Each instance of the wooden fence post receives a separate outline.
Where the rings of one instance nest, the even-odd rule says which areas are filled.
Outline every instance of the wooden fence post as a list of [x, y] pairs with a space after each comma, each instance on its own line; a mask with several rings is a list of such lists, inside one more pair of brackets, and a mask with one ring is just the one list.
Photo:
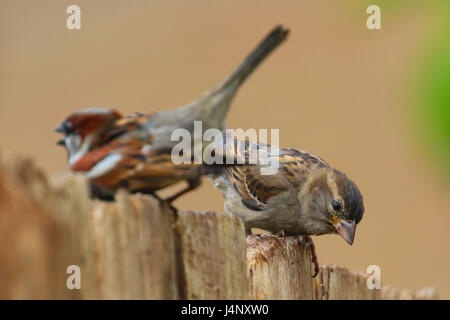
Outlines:
[[310, 248], [301, 238], [297, 237], [282, 238], [274, 235], [252, 235], [247, 238], [247, 268], [250, 285], [249, 290], [251, 299], [315, 299], [315, 279], [312, 278], [312, 271], [313, 267], [310, 255]]
[[[394, 289], [386, 287], [381, 290], [370, 290], [367, 286], [368, 275], [350, 271], [340, 266], [321, 266], [319, 275], [313, 279], [310, 246], [299, 237], [282, 238], [274, 235], [250, 236], [246, 238], [242, 221], [234, 215], [183, 211], [175, 213], [166, 205], [149, 196], [131, 195], [119, 190], [113, 203], [89, 200], [89, 189], [85, 176], [69, 174], [53, 178], [50, 183], [43, 172], [34, 166], [30, 160], [0, 152], [0, 299], [267, 299], [434, 299], [438, 297], [433, 287], [415, 291]], [[81, 289], [69, 289], [66, 282], [71, 275], [65, 272], [72, 265], [79, 266], [81, 271]]]
[[0, 153], [0, 244], [0, 284], [0, 299], [79, 299], [81, 295], [79, 290], [69, 290], [66, 285], [66, 281], [69, 276], [66, 272], [68, 266], [79, 262], [80, 255], [78, 243], [74, 239], [75, 230], [65, 221], [64, 211], [73, 204], [66, 201], [60, 201], [63, 195], [53, 191], [42, 172], [34, 167], [32, 162], [10, 154]]
[[321, 266], [321, 270], [319, 276], [319, 282], [322, 286], [317, 288], [317, 298], [325, 300], [346, 300], [350, 299], [367, 300], [377, 300], [381, 298], [380, 289], [369, 289], [367, 286], [367, 281], [368, 275], [362, 273], [352, 272], [343, 267], [332, 265], [334, 266]]
[[199, 213], [195, 212], [179, 212], [177, 216], [176, 231], [177, 257], [179, 261], [179, 285], [181, 297], [187, 299], [248, 299], [247, 280], [245, 268], [246, 261], [245, 256], [245, 233], [243, 223], [235, 216], [227, 214], [217, 214], [210, 212]]

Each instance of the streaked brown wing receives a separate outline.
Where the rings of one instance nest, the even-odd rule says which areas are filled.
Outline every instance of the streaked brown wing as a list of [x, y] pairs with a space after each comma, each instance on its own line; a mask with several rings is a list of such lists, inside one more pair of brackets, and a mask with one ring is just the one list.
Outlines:
[[117, 120], [116, 119], [115, 125], [118, 127], [134, 126], [143, 124], [144, 123], [149, 120], [152, 116], [152, 114], [144, 114], [136, 112], [134, 115], [130, 115]]
[[144, 142], [151, 143], [152, 141], [152, 137], [148, 136], [146, 130], [142, 130], [142, 124], [149, 120], [152, 115], [146, 115], [138, 113], [134, 113], [136, 114], [129, 116], [116, 120], [112, 126], [106, 131], [103, 133], [106, 135], [103, 139], [103, 141], [109, 141], [115, 138], [122, 136], [126, 136], [127, 139], [131, 137], [140, 138], [140, 134], [146, 141]]
[[234, 188], [241, 196], [243, 204], [252, 210], [263, 210], [269, 199], [283, 192], [300, 186], [302, 182], [306, 180], [309, 170], [314, 166], [329, 166], [324, 160], [306, 152], [290, 148], [281, 148], [277, 157], [279, 162], [279, 168], [276, 174], [270, 175], [261, 175], [261, 165], [253, 165], [235, 166], [228, 169], [227, 172], [228, 177]]
[[286, 190], [289, 185], [284, 176], [280, 172], [274, 175], [261, 175], [259, 165], [247, 165], [243, 166], [236, 166], [227, 170], [228, 177], [234, 188], [238, 192], [242, 199], [243, 204], [247, 206], [249, 209], [256, 210], [262, 210], [270, 198]]
[[202, 174], [202, 165], [193, 163], [183, 164], [176, 164], [172, 161], [171, 154], [171, 148], [165, 147], [161, 147], [145, 152], [141, 149], [135, 150], [128, 149], [123, 151], [123, 159], [119, 165], [123, 167], [129, 174], [122, 179], [121, 184], [126, 187], [131, 191], [149, 192], [158, 190], [184, 180], [189, 181], [198, 179]]
[[310, 170], [315, 167], [328, 167], [328, 163], [323, 159], [307, 152], [292, 148], [281, 148], [280, 151], [279, 163], [280, 163], [279, 171], [293, 184], [297, 185], [305, 180]]

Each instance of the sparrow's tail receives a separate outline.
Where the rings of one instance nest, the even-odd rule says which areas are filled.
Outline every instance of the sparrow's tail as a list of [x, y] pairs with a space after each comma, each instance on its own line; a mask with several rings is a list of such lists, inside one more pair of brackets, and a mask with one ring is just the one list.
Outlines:
[[[228, 100], [228, 106], [224, 108], [228, 109], [229, 103], [241, 85], [260, 64], [263, 60], [269, 56], [271, 52], [279, 46], [287, 37], [289, 30], [284, 28], [280, 25], [272, 29], [271, 31], [236, 68], [231, 73], [231, 74], [206, 93], [202, 98], [206, 100], [210, 100], [219, 102], [222, 100]], [[220, 103], [214, 103], [220, 108]]]
[[232, 99], [241, 85], [266, 57], [286, 39], [289, 31], [281, 26], [276, 26], [231, 73], [231, 74], [211, 89], [205, 93], [198, 99], [189, 104], [177, 109], [164, 112], [160, 112], [158, 116], [152, 118], [152, 124], [161, 122], [162, 125], [167, 125], [166, 118], [170, 118], [174, 126], [183, 127], [191, 130], [193, 121], [200, 120], [203, 122], [203, 130], [213, 128], [224, 129], [224, 120], [228, 111]]
[[204, 94], [198, 99], [186, 105], [176, 109], [167, 111], [161, 111], [151, 116], [144, 125], [152, 128], [156, 131], [154, 143], [170, 144], [169, 137], [173, 130], [179, 128], [185, 128], [192, 132], [194, 119], [202, 121], [202, 129], [205, 130], [212, 128], [224, 129], [224, 122], [232, 99], [240, 86], [266, 57], [286, 39], [289, 31], [281, 26], [276, 26], [256, 47], [244, 60], [244, 61], [233, 70], [230, 75]]
[[199, 101], [202, 107], [211, 108], [212, 112], [217, 113], [225, 118], [227, 112], [230, 106], [231, 101], [239, 88], [244, 82], [261, 63], [265, 59], [284, 41], [289, 33], [288, 29], [283, 28], [283, 26], [279, 25], [272, 29], [269, 33], [237, 67], [233, 70], [229, 76], [224, 79], [201, 97]]

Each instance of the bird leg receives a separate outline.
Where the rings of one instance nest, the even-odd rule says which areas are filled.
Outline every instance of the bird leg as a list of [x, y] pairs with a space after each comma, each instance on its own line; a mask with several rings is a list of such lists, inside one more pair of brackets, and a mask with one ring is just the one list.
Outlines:
[[318, 275], [319, 271], [319, 267], [318, 260], [316, 252], [314, 243], [311, 237], [304, 235], [306, 236], [302, 236], [302, 237], [305, 242], [305, 244], [307, 244], [310, 246], [311, 254], [312, 261], [314, 265], [314, 275], [311, 277], [314, 278]]
[[189, 180], [188, 182], [188, 186], [185, 188], [164, 199], [168, 204], [170, 204], [179, 197], [184, 194], [197, 188], [201, 183], [200, 179], [196, 179], [194, 180]]
[[160, 205], [167, 204], [170, 209], [175, 213], [179, 212], [178, 211], [178, 209], [171, 204], [172, 203], [166, 201], [166, 199], [163, 199], [156, 194], [155, 192], [152, 192], [151, 195], [159, 201]]

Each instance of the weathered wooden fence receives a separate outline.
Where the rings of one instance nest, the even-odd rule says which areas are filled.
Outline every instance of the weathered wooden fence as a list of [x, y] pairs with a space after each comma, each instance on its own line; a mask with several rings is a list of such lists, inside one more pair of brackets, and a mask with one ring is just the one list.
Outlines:
[[[150, 197], [119, 192], [115, 202], [108, 203], [89, 200], [87, 183], [82, 176], [70, 174], [50, 180], [30, 161], [17, 156], [0, 153], [0, 299], [258, 299], [427, 299], [436, 297], [434, 289], [428, 288], [416, 292], [386, 288], [379, 290], [369, 290], [366, 285], [367, 275], [335, 266], [322, 266], [318, 276], [313, 279], [309, 247], [299, 238], [283, 238], [269, 235], [245, 237], [243, 223], [233, 215], [208, 212], [173, 212]], [[67, 280], [71, 274], [66, 273], [68, 266], [79, 266], [81, 273], [81, 289], [68, 290]]]

